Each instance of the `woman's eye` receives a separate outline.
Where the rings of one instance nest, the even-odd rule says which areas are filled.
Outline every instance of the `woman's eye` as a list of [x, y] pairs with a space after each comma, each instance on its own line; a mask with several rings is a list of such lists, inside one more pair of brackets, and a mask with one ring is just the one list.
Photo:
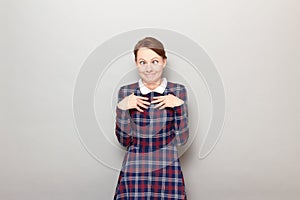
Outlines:
[[155, 59], [152, 63], [156, 65], [160, 62], [156, 60]]
[[140, 61], [139, 63], [140, 65], [144, 65], [146, 63], [144, 61]]

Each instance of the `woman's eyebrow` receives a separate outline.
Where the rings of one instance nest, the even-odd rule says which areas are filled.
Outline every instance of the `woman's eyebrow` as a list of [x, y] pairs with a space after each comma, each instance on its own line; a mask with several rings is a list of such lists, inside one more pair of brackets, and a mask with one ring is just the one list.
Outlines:
[[[156, 59], [160, 59], [157, 57], [154, 57], [150, 60]], [[144, 58], [140, 58], [137, 60], [146, 60]]]

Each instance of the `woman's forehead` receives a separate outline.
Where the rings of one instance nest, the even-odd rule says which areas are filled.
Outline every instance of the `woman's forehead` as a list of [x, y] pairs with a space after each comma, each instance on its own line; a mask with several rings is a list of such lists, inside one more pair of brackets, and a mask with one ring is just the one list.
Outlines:
[[137, 58], [139, 59], [141, 58], [146, 59], [161, 58], [161, 56], [160, 56], [154, 51], [148, 48], [142, 47], [144, 48], [140, 48], [137, 53]]

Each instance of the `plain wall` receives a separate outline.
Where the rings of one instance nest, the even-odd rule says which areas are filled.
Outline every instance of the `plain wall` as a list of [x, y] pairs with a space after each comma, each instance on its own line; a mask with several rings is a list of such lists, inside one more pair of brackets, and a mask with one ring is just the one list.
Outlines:
[[88, 154], [78, 139], [75, 129], [72, 107], [72, 94], [77, 75], [83, 63], [92, 51], [112, 36], [138, 28], [150, 27], [170, 29], [182, 33], [202, 46], [215, 64], [222, 78], [226, 94], [226, 116], [222, 136], [211, 154], [201, 161], [197, 158], [199, 147], [195, 143], [181, 158], [188, 196], [190, 200], [251, 200], [266, 200], [299, 199], [300, 158], [299, 97], [300, 33], [300, 2], [291, 0], [260, 0], [247, 1], [243, 0], [213, 1], [105, 1], [68, 1], [9, 0], [0, 2], [1, 35], [0, 42], [0, 89], [0, 135], [0, 200], [36, 199], [51, 200], [87, 200], [112, 199], [116, 184], [118, 172], [104, 166]]

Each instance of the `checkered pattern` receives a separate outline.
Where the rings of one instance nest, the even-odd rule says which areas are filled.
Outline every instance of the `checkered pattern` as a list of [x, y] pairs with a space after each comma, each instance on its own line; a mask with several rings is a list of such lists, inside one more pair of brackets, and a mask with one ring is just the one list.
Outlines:
[[168, 82], [166, 88], [162, 94], [153, 91], [147, 94], [143, 95], [139, 89], [138, 83], [134, 83], [127, 85], [121, 87], [118, 94], [118, 102], [132, 93], [138, 96], [147, 96], [149, 103], [156, 96], [172, 94], [183, 100], [185, 103], [179, 106], [164, 109], [154, 108], [155, 104], [150, 104], [148, 109], [141, 108], [145, 111], [140, 113], [137, 109], [122, 110], [116, 107], [116, 123], [115, 132], [118, 140], [127, 150], [119, 176], [114, 198], [120, 200], [141, 200], [166, 199], [170, 200], [181, 199], [187, 199], [185, 191], [184, 179], [181, 169], [176, 146], [184, 145], [188, 139], [189, 134], [188, 121], [187, 96], [185, 87], [177, 83]]

